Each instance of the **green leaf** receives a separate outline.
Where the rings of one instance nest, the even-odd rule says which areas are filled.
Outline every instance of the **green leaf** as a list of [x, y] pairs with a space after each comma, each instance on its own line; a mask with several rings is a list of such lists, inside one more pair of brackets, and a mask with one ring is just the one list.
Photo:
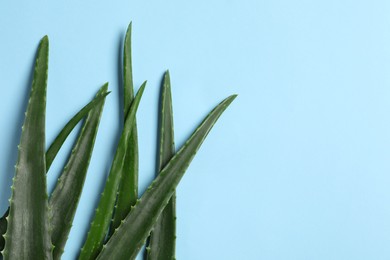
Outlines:
[[[176, 201], [175, 194], [173, 194], [169, 202], [161, 214], [153, 228], [153, 231], [150, 237], [150, 241], [147, 250], [147, 260], [170, 260], [175, 259], [176, 220]], [[173, 118], [172, 105], [171, 88], [169, 72], [167, 71], [164, 77], [160, 101], [160, 106], [159, 143], [158, 152], [159, 150], [158, 161], [159, 167], [158, 172], [160, 172], [173, 156], [175, 152]]]
[[79, 122], [86, 116], [87, 116], [89, 112], [97, 106], [104, 102], [105, 97], [110, 93], [108, 92], [101, 95], [96, 96], [94, 99], [85, 106], [75, 115], [71, 119], [64, 127], [55, 139], [49, 148], [46, 153], [46, 167], [47, 171], [48, 171], [58, 152], [62, 146], [68, 136]]
[[45, 144], [45, 125], [46, 93], [48, 66], [48, 57], [49, 45], [48, 38], [46, 35], [41, 41], [39, 47], [34, 72], [34, 76], [24, 124], [22, 128], [21, 140], [18, 148], [19, 152], [15, 175], [13, 179], [12, 192], [10, 203], [10, 212], [7, 219], [8, 223], [7, 231], [5, 235], [5, 248], [3, 254], [5, 260], [10, 259], [52, 259], [52, 247], [49, 230], [50, 225], [49, 222], [48, 197], [46, 187]]
[[140, 249], [151, 231], [159, 216], [175, 191], [175, 189], [180, 181], [193, 158], [211, 129], [217, 120], [223, 112], [235, 98], [235, 95], [227, 98], [212, 111], [190, 137], [184, 145], [163, 169], [150, 186], [125, 219], [109, 240], [97, 258], [102, 260], [109, 259], [122, 260], [135, 259]]
[[[77, 141], [68, 162], [63, 171], [53, 192], [49, 201], [49, 204], [51, 208], [52, 242], [55, 247], [53, 253], [53, 259], [60, 259], [64, 249], [73, 221], [83, 187], [94, 145], [95, 140], [98, 130], [104, 102], [100, 102], [99, 105], [89, 112]], [[97, 97], [106, 96], [108, 86], [107, 82], [99, 91], [96, 96]]]
[[136, 112], [138, 108], [146, 83], [145, 81], [140, 88], [134, 100], [131, 105], [117, 149], [105, 187], [100, 199], [98, 206], [84, 245], [80, 253], [79, 259], [94, 259], [99, 253], [101, 249], [108, 230], [114, 207], [119, 183], [123, 174], [123, 168], [128, 142], [128, 134], [134, 126]]
[[[134, 126], [129, 133], [127, 150], [126, 151], [126, 156], [123, 167], [123, 174], [120, 181], [115, 208], [110, 230], [110, 235], [119, 226], [121, 221], [127, 216], [131, 208], [136, 202], [138, 198], [138, 166], [139, 168], [138, 153], [137, 126], [135, 120]], [[134, 96], [133, 91], [132, 66], [131, 55], [131, 22], [130, 24], [125, 37], [124, 48], [124, 57], [123, 66], [124, 70], [123, 75], [124, 80], [123, 84], [124, 88], [124, 113], [125, 119]]]
[[133, 100], [134, 94], [133, 78], [132, 67], [132, 58], [131, 43], [132, 27], [132, 23], [130, 23], [127, 29], [127, 31], [125, 37], [124, 45], [123, 60], [123, 76], [124, 98], [124, 116], [126, 117], [127, 114], [130, 108], [130, 106]]
[[[103, 94], [96, 97], [79, 111], [65, 126], [58, 135], [55, 139], [50, 147], [46, 153], [46, 171], [47, 173], [52, 163], [66, 139], [71, 132], [74, 128], [88, 113], [102, 102], [103, 102], [105, 98], [109, 93], [109, 92]], [[6, 212], [0, 219], [0, 251], [4, 249], [4, 245], [5, 239], [1, 236], [6, 233], [7, 225], [6, 217], [8, 217], [9, 207]]]

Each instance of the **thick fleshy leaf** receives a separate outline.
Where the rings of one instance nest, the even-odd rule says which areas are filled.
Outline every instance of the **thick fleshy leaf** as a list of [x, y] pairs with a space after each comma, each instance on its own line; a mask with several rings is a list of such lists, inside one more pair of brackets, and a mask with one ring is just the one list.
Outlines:
[[110, 93], [108, 92], [101, 95], [96, 96], [94, 99], [85, 106], [75, 115], [68, 122], [57, 136], [53, 142], [50, 146], [46, 153], [46, 166], [47, 172], [59, 151], [66, 139], [75, 127], [84, 117], [88, 115], [89, 112], [97, 106], [101, 106], [101, 102], [104, 102], [105, 97]]
[[[51, 209], [51, 218], [52, 232], [51, 234], [52, 242], [55, 247], [53, 253], [53, 259], [60, 259], [64, 249], [73, 221], [74, 217], [82, 191], [89, 164], [98, 130], [104, 102], [102, 102], [96, 107], [90, 111], [84, 123], [83, 127], [67, 164], [65, 167], [51, 196], [49, 202]], [[108, 88], [108, 82], [97, 93], [96, 97], [105, 96]]]
[[[107, 234], [113, 211], [117, 195], [117, 192], [123, 171], [123, 167], [128, 143], [128, 134], [134, 126], [135, 116], [137, 110], [146, 84], [146, 81], [140, 88], [134, 100], [131, 105], [117, 149], [105, 187], [100, 199], [98, 206], [84, 245], [80, 253], [79, 259], [83, 260], [88, 259], [95, 259], [99, 253], [103, 245], [104, 239]], [[112, 260], [116, 258], [108, 258]]]
[[[149, 244], [147, 248], [147, 260], [170, 260], [175, 259], [176, 220], [176, 197], [174, 193], [169, 202], [161, 214], [153, 228], [153, 232], [151, 234]], [[173, 115], [172, 107], [171, 86], [169, 73], [168, 70], [165, 74], [162, 87], [160, 101], [159, 136], [158, 159], [158, 163], [159, 167], [158, 172], [160, 172], [173, 156], [175, 152], [174, 138]]]
[[39, 47], [35, 65], [33, 81], [25, 119], [22, 131], [20, 144], [18, 147], [19, 152], [15, 175], [13, 179], [12, 192], [10, 203], [10, 211], [7, 219], [8, 223], [5, 238], [5, 248], [3, 254], [5, 260], [12, 259], [52, 259], [52, 247], [49, 230], [50, 229], [47, 191], [46, 184], [45, 145], [45, 125], [46, 103], [46, 92], [48, 68], [48, 57], [49, 45], [48, 38], [46, 35], [41, 41]]
[[[139, 166], [138, 155], [137, 125], [135, 121], [133, 129], [129, 132], [128, 144], [126, 152], [126, 156], [123, 167], [123, 174], [120, 181], [114, 213], [110, 230], [110, 235], [120, 224], [121, 220], [123, 220], [129, 212], [131, 208], [136, 202], [138, 198], [138, 170]], [[124, 114], [125, 118], [132, 102], [133, 102], [133, 88], [131, 44], [131, 22], [126, 33], [124, 45], [123, 76], [124, 80], [123, 84], [124, 88]]]
[[177, 186], [202, 143], [217, 120], [223, 112], [235, 98], [235, 95], [227, 98], [214, 109], [205, 119], [182, 147], [163, 169], [124, 220], [120, 226], [114, 233], [96, 259], [104, 260], [107, 259], [124, 260], [135, 259], [139, 251], [150, 233], [160, 214], [167, 204], [174, 193]]
[[[108, 92], [96, 97], [79, 111], [71, 119], [64, 127], [55, 139], [48, 150], [46, 152], [46, 172], [48, 172], [51, 165], [53, 161], [57, 155], [60, 149], [68, 136], [78, 123], [86, 116], [87, 116], [91, 109], [95, 108], [97, 106], [102, 102], [104, 102], [105, 97], [111, 92]], [[4, 215], [0, 219], [0, 251], [4, 249], [4, 245], [5, 239], [1, 236], [5, 234], [7, 226], [6, 216], [8, 216], [9, 208], [8, 208]]]

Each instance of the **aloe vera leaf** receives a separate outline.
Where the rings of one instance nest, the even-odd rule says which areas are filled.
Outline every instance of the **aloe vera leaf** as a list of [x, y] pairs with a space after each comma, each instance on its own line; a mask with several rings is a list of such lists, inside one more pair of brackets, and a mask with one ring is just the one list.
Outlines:
[[57, 136], [53, 142], [50, 146], [46, 153], [46, 170], [48, 171], [52, 163], [59, 151], [66, 139], [78, 123], [86, 116], [87, 116], [90, 111], [103, 102], [105, 98], [109, 93], [109, 92], [96, 96], [93, 100], [86, 105], [75, 115], [68, 122]]
[[[52, 242], [55, 247], [53, 253], [53, 259], [60, 259], [64, 249], [72, 224], [84, 183], [98, 130], [104, 102], [100, 102], [99, 105], [89, 112], [75, 146], [59, 180], [50, 198], [49, 205], [51, 208], [51, 224], [53, 228], [51, 234]], [[105, 95], [109, 84], [107, 82], [99, 91], [96, 96], [97, 97]]]
[[5, 260], [10, 259], [52, 259], [52, 247], [49, 230], [50, 226], [49, 220], [48, 197], [46, 187], [45, 144], [45, 125], [46, 95], [48, 68], [48, 59], [49, 45], [48, 38], [46, 35], [41, 41], [39, 45], [31, 91], [24, 123], [22, 130], [20, 145], [18, 147], [19, 152], [15, 175], [11, 189], [12, 193], [10, 201], [10, 212], [7, 218], [8, 224], [7, 231], [5, 235], [5, 248], [3, 254]]
[[[103, 94], [96, 97], [79, 111], [64, 127], [55, 139], [46, 153], [46, 171], [47, 173], [52, 163], [66, 139], [71, 132], [74, 128], [90, 111], [90, 110], [94, 108], [102, 102], [103, 102], [105, 98], [110, 92], [108, 92]], [[5, 234], [7, 228], [7, 224], [6, 217], [8, 216], [9, 208], [8, 208], [4, 215], [0, 219], [0, 252], [4, 247], [4, 238], [1, 236]]]
[[[171, 260], [175, 258], [176, 223], [176, 197], [174, 193], [153, 228], [153, 232], [151, 234], [149, 244], [147, 248], [147, 260]], [[175, 152], [173, 119], [172, 104], [170, 76], [168, 70], [164, 77], [161, 93], [160, 104], [160, 113], [158, 159], [158, 163], [159, 167], [158, 172], [160, 172], [173, 156]]]
[[135, 259], [140, 249], [151, 231], [159, 216], [175, 191], [175, 189], [180, 181], [193, 158], [211, 129], [219, 117], [235, 98], [236, 94], [227, 98], [221, 103], [208, 115], [182, 147], [163, 169], [130, 212], [116, 231], [104, 246], [97, 258], [102, 260], [109, 259], [122, 260]]
[[105, 187], [100, 199], [98, 206], [84, 245], [80, 253], [79, 259], [83, 260], [88, 259], [94, 259], [99, 253], [103, 245], [104, 239], [107, 233], [111, 219], [116, 199], [118, 187], [123, 173], [123, 166], [128, 143], [128, 134], [134, 125], [136, 111], [137, 111], [146, 83], [145, 81], [138, 91], [133, 103], [131, 105], [117, 149], [114, 158], [108, 178], [107, 178]]
[[124, 98], [124, 116], [126, 117], [127, 114], [130, 108], [130, 106], [133, 100], [134, 94], [132, 66], [132, 54], [131, 43], [132, 27], [132, 23], [130, 23], [128, 27], [126, 32], [124, 44], [123, 61], [123, 76]]
[[[121, 220], [123, 220], [129, 212], [131, 208], [136, 202], [138, 198], [138, 170], [139, 166], [138, 155], [137, 125], [135, 120], [133, 128], [129, 133], [127, 150], [126, 151], [126, 156], [123, 167], [123, 174], [119, 186], [115, 208], [110, 230], [110, 235], [120, 224]], [[123, 84], [124, 88], [124, 113], [125, 119], [134, 96], [132, 71], [131, 40], [131, 32], [132, 24], [130, 23], [127, 30], [124, 43], [123, 75], [124, 80]]]

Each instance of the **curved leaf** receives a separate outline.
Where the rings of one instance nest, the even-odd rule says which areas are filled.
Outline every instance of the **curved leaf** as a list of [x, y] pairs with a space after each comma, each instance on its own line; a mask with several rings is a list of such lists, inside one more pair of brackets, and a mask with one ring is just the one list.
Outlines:
[[[60, 259], [64, 249], [72, 224], [84, 183], [93, 149], [95, 140], [98, 130], [104, 102], [102, 102], [96, 107], [90, 111], [85, 121], [82, 129], [68, 162], [63, 171], [53, 192], [49, 201], [49, 204], [51, 208], [52, 242], [55, 247], [53, 253], [53, 259]], [[106, 96], [108, 86], [107, 82], [99, 91], [96, 96], [97, 97]]]
[[175, 191], [175, 189], [180, 181], [193, 158], [211, 129], [220, 116], [235, 98], [235, 95], [227, 98], [214, 109], [205, 119], [183, 146], [164, 168], [149, 187], [141, 198], [122, 222], [120, 226], [114, 233], [105, 246], [97, 258], [102, 260], [109, 259], [122, 260], [135, 259], [138, 253], [152, 229], [159, 216]]
[[53, 142], [50, 146], [46, 153], [46, 167], [47, 171], [48, 171], [58, 152], [62, 146], [66, 139], [75, 127], [84, 117], [88, 115], [89, 112], [97, 106], [104, 102], [105, 97], [110, 93], [108, 92], [101, 95], [96, 96], [94, 99], [85, 106], [75, 115], [68, 122], [57, 136]]
[[107, 178], [105, 187], [100, 199], [98, 206], [84, 245], [80, 253], [79, 259], [94, 259], [99, 253], [101, 249], [108, 230], [114, 207], [119, 183], [123, 174], [123, 168], [128, 142], [128, 134], [134, 125], [136, 112], [146, 84], [146, 81], [140, 88], [130, 108], [118, 146], [108, 178]]
[[[88, 113], [102, 102], [103, 102], [105, 98], [110, 92], [108, 92], [94, 98], [94, 99], [85, 106], [75, 115], [69, 121], [64, 127], [55, 139], [46, 153], [46, 171], [47, 173], [52, 163], [66, 139], [71, 132], [75, 127]], [[4, 215], [0, 219], [0, 251], [4, 249], [4, 243], [5, 241], [2, 235], [4, 235], [6, 231], [7, 227], [7, 223], [6, 218], [8, 216], [9, 208], [8, 208]]]

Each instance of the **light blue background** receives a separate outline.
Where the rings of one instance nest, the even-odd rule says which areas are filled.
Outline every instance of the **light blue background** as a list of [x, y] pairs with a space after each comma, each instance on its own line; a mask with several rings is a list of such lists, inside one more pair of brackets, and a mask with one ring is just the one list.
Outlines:
[[[157, 102], [161, 77], [165, 69], [170, 69], [173, 87], [176, 141], [178, 148], [209, 110], [227, 95], [238, 92], [239, 96], [219, 121], [190, 167], [178, 189], [178, 227], [177, 256], [178, 260], [222, 259], [390, 259], [390, 14], [390, 1], [333, 0], [313, 1], [265, 0], [127, 1], [51, 1], [35, 0], [0, 3], [0, 198], [1, 212], [6, 208], [26, 101], [34, 55], [40, 38], [47, 33], [50, 38], [50, 59], [47, 113], [47, 142], [51, 142], [66, 121], [94, 95], [99, 86], [109, 80], [112, 93], [107, 100], [90, 169], [63, 259], [74, 259], [82, 243], [109, 168], [120, 129], [120, 102], [118, 74], [118, 54], [128, 22], [133, 21], [133, 61], [136, 86], [147, 78], [148, 85], [138, 113], [140, 152], [141, 191], [152, 181], [155, 169]], [[68, 142], [49, 175], [49, 187], [51, 191], [72, 143]]]

